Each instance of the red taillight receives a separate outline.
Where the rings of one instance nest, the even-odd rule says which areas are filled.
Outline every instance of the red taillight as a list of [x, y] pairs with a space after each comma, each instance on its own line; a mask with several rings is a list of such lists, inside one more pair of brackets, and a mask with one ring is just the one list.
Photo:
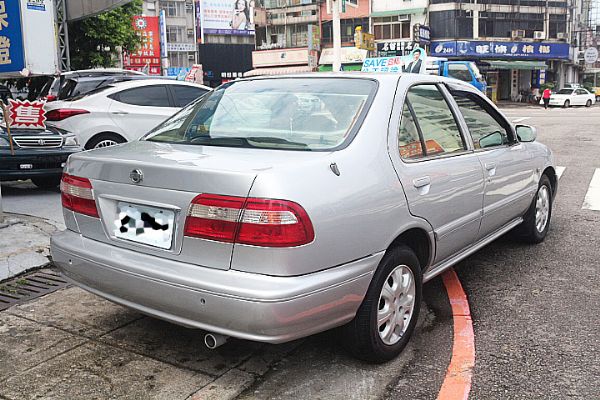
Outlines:
[[197, 237], [226, 242], [246, 244], [267, 247], [292, 247], [310, 243], [314, 238], [314, 233], [311, 221], [304, 209], [296, 203], [290, 201], [255, 198], [247, 198], [206, 194], [202, 194], [193, 199], [187, 218], [185, 230], [185, 236]]
[[57, 100], [57, 96], [55, 95], [47, 95], [46, 97], [46, 101], [49, 102]]
[[73, 116], [90, 113], [89, 111], [81, 109], [54, 109], [46, 113], [46, 119], [49, 121], [60, 121]]
[[91, 183], [88, 179], [69, 175], [67, 174], [63, 174], [61, 182], [61, 198], [63, 207], [78, 213], [98, 218], [99, 216], [93, 196], [92, 187]]

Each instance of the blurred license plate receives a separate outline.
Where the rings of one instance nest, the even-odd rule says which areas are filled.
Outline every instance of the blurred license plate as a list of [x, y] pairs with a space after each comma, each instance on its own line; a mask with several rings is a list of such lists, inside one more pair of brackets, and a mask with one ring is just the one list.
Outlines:
[[114, 232], [115, 237], [149, 245], [165, 249], [171, 248], [174, 226], [174, 211], [160, 208], [144, 206], [122, 202], [117, 202], [117, 215]]

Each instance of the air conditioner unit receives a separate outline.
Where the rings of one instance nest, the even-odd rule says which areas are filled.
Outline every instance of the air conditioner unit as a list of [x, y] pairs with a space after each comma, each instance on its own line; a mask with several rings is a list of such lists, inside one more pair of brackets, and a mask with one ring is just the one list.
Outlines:
[[192, 60], [191, 61], [195, 60], [195, 55], [193, 54], [188, 54], [188, 60]]
[[410, 15], [406, 14], [400, 14], [402, 15], [398, 15], [398, 20], [399, 22], [410, 21]]
[[559, 32], [556, 34], [556, 38], [560, 40], [564, 40], [567, 39], [567, 34], [564, 32]]
[[511, 36], [513, 39], [520, 38], [524, 38], [525, 36], [525, 30], [524, 30], [518, 29], [520, 30], [515, 30], [511, 31]]
[[536, 39], [540, 39], [540, 40], [545, 38], [545, 32], [543, 31], [534, 31], [534, 33], [533, 38]]
[[194, 35], [194, 29], [187, 29], [187, 36], [190, 37]]

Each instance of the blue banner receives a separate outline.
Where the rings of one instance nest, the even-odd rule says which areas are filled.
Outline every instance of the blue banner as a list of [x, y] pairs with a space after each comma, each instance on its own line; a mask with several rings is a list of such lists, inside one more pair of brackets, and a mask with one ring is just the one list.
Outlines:
[[444, 57], [461, 57], [480, 58], [503, 59], [569, 59], [569, 44], [565, 43], [531, 42], [470, 41], [432, 41], [431, 46], [431, 56]]
[[0, 0], [0, 73], [12, 73], [19, 72], [25, 68], [24, 52], [19, 0]]

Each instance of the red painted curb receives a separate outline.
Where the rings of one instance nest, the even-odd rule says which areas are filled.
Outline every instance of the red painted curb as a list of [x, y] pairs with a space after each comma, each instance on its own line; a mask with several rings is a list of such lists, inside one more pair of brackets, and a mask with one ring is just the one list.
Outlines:
[[445, 378], [437, 398], [439, 400], [464, 400], [468, 399], [471, 387], [472, 373], [475, 362], [475, 356], [474, 333], [467, 297], [457, 276], [454, 270], [450, 269], [443, 274], [442, 278], [447, 291], [448, 297], [451, 305], [454, 325], [454, 336], [452, 356]]

